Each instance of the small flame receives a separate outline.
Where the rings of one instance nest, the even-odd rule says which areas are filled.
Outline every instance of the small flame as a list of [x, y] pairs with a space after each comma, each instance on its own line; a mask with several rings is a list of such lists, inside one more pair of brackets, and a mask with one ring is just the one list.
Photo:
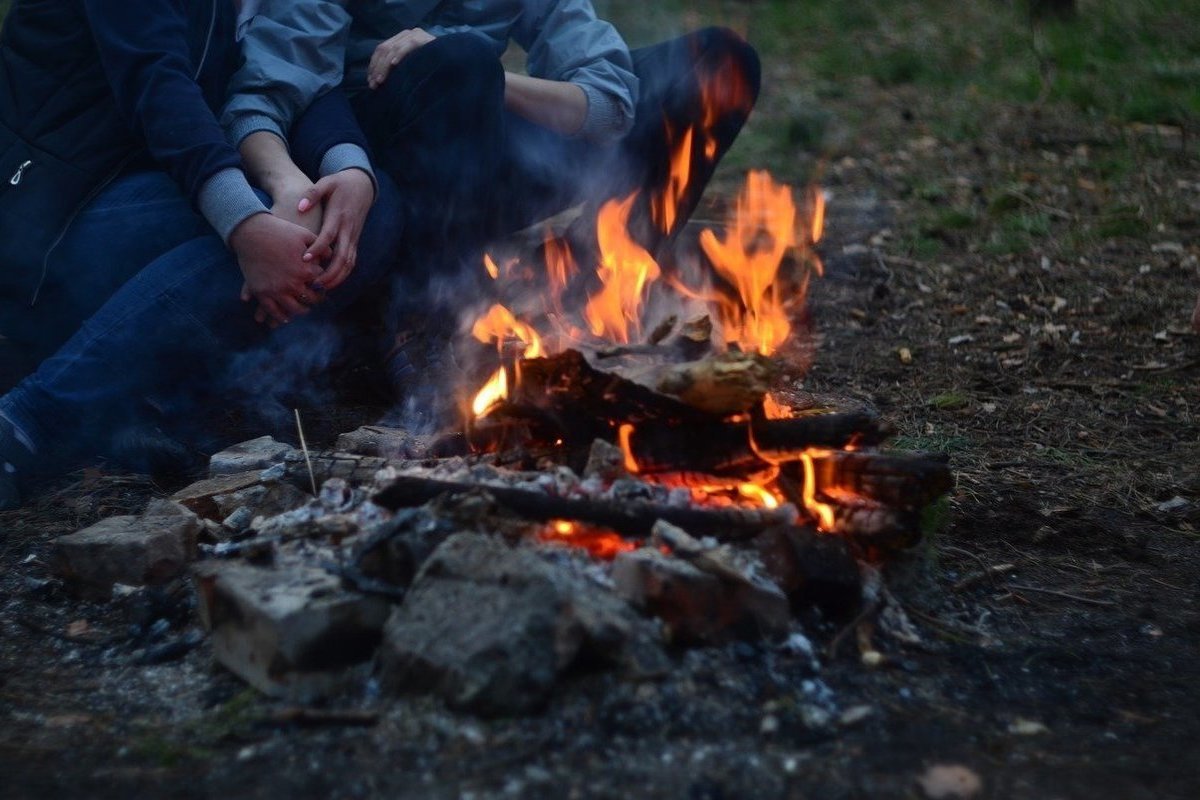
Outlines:
[[618, 429], [618, 442], [623, 454], [624, 464], [626, 470], [632, 474], [636, 474], [640, 472], [640, 468], [633, 454], [631, 443], [631, 438], [635, 425], [627, 423], [621, 425]]
[[506, 308], [499, 304], [493, 304], [485, 315], [479, 318], [472, 327], [472, 335], [478, 340], [485, 343], [495, 340], [499, 350], [503, 351], [504, 342], [510, 338], [515, 338], [524, 343], [524, 358], [537, 358], [545, 355], [541, 340], [536, 330], [530, 325], [519, 320]]
[[559, 300], [568, 283], [578, 270], [567, 241], [553, 236], [548, 230], [544, 242], [546, 267], [549, 281], [551, 307], [560, 310]]
[[816, 489], [815, 468], [813, 462], [813, 456], [814, 452], [820, 455], [820, 451], [808, 451], [800, 455], [804, 470], [804, 485], [802, 493], [802, 497], [805, 508], [818, 519], [818, 529], [825, 532], [832, 532], [835, 526], [834, 509], [831, 505], [816, 500]]
[[[687, 188], [690, 178], [694, 129], [689, 127], [679, 141], [671, 160], [670, 172], [667, 185], [661, 195], [652, 202], [652, 214], [661, 231], [666, 234], [670, 234], [674, 227], [678, 212], [678, 207]], [[667, 140], [673, 139], [670, 125], [667, 125]]]
[[743, 498], [754, 501], [768, 509], [776, 509], [779, 505], [778, 499], [766, 489], [756, 484], [750, 483], [743, 483], [738, 486], [738, 492]]
[[476, 418], [483, 417], [502, 401], [508, 397], [508, 387], [507, 374], [505, 368], [501, 367], [476, 395], [472, 403], [472, 412]]
[[826, 204], [825, 193], [818, 187], [814, 187], [812, 194], [812, 208], [810, 224], [810, 244], [816, 245], [823, 237], [825, 218]]
[[796, 209], [789, 186], [774, 183], [766, 171], [751, 171], [748, 176], [746, 186], [736, 203], [732, 220], [723, 241], [707, 228], [701, 234], [700, 243], [716, 271], [737, 290], [741, 302], [722, 302], [720, 309], [726, 341], [738, 344], [742, 349], [770, 355], [786, 340], [791, 327], [783, 306], [783, 299], [775, 280], [784, 255], [795, 245]]
[[490, 255], [485, 253], [483, 257], [483, 263], [486, 270], [491, 279], [496, 280], [499, 278], [500, 271], [497, 265]]
[[640, 309], [646, 287], [660, 276], [660, 269], [650, 254], [628, 235], [627, 225], [636, 196], [636, 192], [623, 201], [609, 200], [600, 210], [597, 222], [597, 237], [602, 259], [597, 273], [603, 285], [601, 290], [589, 300], [583, 312], [592, 334], [620, 343], [630, 342], [630, 328], [640, 332]]

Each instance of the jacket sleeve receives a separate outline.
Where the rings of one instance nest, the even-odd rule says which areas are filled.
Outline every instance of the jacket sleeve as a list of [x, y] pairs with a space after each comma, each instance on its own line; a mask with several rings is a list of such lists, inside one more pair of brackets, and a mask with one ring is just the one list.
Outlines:
[[528, 54], [528, 72], [534, 77], [571, 82], [581, 87], [588, 99], [588, 111], [580, 135], [597, 143], [612, 143], [629, 131], [633, 123], [638, 87], [628, 46], [612, 24], [598, 19], [590, 0], [548, 0], [531, 4], [514, 30], [514, 39]]
[[186, 14], [181, 0], [160, 0], [154, 3], [130, 3], [126, 0], [83, 0], [102, 66], [121, 116], [144, 141], [152, 159], [170, 174], [224, 238], [245, 218], [265, 209], [245, 179], [237, 152], [226, 141], [221, 128], [194, 77], [198, 66], [191, 62]]
[[242, 28], [241, 48], [244, 61], [231, 80], [228, 99], [220, 120], [231, 142], [235, 147], [249, 134], [266, 129], [286, 140], [286, 134], [314, 100], [342, 83], [346, 39], [350, 18], [345, 8], [347, 0], [262, 0], [255, 15]]
[[347, 169], [362, 169], [376, 184], [376, 179], [368, 156], [366, 138], [353, 113], [349, 103], [341, 89], [333, 89], [313, 101], [299, 118], [290, 131], [290, 144], [292, 159], [306, 174], [324, 176]]

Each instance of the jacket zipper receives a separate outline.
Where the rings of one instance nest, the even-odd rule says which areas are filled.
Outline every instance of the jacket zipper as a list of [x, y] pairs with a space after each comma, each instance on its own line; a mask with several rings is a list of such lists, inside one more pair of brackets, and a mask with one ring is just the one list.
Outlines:
[[27, 160], [18, 166], [16, 171], [9, 180], [10, 185], [16, 186], [21, 182], [24, 172], [34, 164], [31, 160]]
[[[105, 188], [118, 176], [134, 157], [136, 153], [129, 153], [118, 164], [83, 200], [73, 211], [44, 255], [40, 278], [29, 303], [30, 307], [35, 306], [47, 276], [49, 258], [60, 243], [81, 211]], [[216, 26], [217, 14], [217, 0], [213, 0], [211, 7], [210, 19], [202, 53], [192, 79], [198, 81], [208, 56]], [[32, 161], [25, 161], [10, 180], [10, 185], [18, 185], [25, 170], [32, 165]]]

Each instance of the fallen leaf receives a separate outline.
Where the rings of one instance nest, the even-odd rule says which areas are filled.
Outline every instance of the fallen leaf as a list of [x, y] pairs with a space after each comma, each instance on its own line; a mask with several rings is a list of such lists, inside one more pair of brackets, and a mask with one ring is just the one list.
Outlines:
[[967, 800], [979, 794], [982, 789], [982, 781], [974, 771], [962, 765], [933, 765], [917, 781], [929, 800]]
[[900, 347], [897, 352], [899, 360], [902, 364], [908, 365], [913, 362], [913, 356], [911, 350], [906, 347]]
[[1022, 718], [1018, 718], [1008, 725], [1008, 732], [1015, 735], [1028, 736], [1036, 735], [1049, 732], [1049, 729], [1042, 723], [1034, 720], [1030, 720]]

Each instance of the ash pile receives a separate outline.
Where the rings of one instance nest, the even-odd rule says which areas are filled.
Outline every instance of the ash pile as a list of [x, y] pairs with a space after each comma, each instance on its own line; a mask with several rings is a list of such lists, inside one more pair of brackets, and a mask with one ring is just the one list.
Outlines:
[[[669, 486], [629, 471], [628, 446], [599, 438], [575, 457], [526, 451], [430, 457], [431, 441], [395, 428], [366, 427], [340, 437], [334, 452], [308, 452], [263, 436], [212, 456], [210, 477], [151, 504], [142, 515], [111, 518], [55, 542], [56, 569], [79, 592], [93, 598], [183, 579], [195, 592], [195, 610], [217, 662], [269, 696], [304, 704], [370, 680], [391, 692], [435, 693], [451, 707], [484, 715], [531, 713], [546, 705], [559, 681], [585, 670], [613, 670], [633, 682], [665, 676], [684, 649], [748, 641], [807, 648], [805, 632], [824, 620], [842, 625], [887, 602], [877, 567], [919, 538], [919, 530], [890, 531], [883, 547], [875, 523], [821, 532], [819, 516], [790, 502], [769, 502], [734, 488]], [[944, 462], [915, 456], [880, 455], [891, 481], [860, 478], [859, 487], [894, 486], [897, 458], [909, 465], [908, 484], [922, 488], [887, 518], [915, 520], [918, 509], [949, 489], [950, 473]], [[817, 415], [827, 425], [848, 415]], [[864, 415], [849, 415], [860, 430]]]

